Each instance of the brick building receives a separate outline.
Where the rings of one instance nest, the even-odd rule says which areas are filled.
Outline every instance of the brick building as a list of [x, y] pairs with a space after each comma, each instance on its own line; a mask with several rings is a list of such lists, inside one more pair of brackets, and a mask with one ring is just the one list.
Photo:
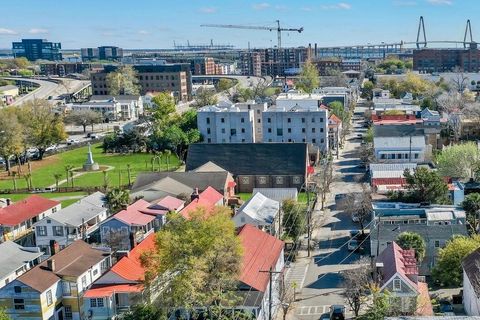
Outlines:
[[447, 72], [452, 71], [456, 68], [459, 68], [465, 72], [480, 72], [480, 51], [476, 45], [471, 45], [470, 48], [462, 49], [464, 48], [446, 49], [422, 49], [414, 50], [413, 55], [413, 69], [417, 71], [430, 73], [433, 72]]

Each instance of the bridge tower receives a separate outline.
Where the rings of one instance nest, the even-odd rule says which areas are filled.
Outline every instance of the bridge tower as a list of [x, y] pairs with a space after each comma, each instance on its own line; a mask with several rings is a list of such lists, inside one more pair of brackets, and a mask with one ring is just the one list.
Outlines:
[[[424, 48], [427, 47], [427, 41], [425, 29], [423, 16], [420, 16], [420, 18], [418, 28], [416, 44], [417, 49], [420, 49], [420, 47], [422, 44]], [[422, 30], [423, 36], [423, 40], [424, 41], [420, 42], [420, 34]]]
[[[467, 44], [471, 44], [474, 43], [472, 33], [471, 24], [469, 19], [468, 18], [465, 30], [463, 45], [464, 45], [464, 48], [467, 48]], [[467, 42], [467, 36], [468, 34], [470, 38], [470, 42]]]

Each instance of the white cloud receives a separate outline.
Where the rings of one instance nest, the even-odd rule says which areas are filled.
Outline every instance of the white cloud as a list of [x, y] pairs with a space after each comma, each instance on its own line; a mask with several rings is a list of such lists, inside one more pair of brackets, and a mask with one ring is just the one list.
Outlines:
[[4, 28], [0, 28], [0, 35], [16, 35], [19, 34], [15, 31], [10, 29]]
[[256, 10], [264, 10], [270, 8], [271, 5], [268, 3], [264, 2], [262, 3], [258, 3], [253, 5], [253, 9]]
[[452, 5], [453, 3], [453, 1], [449, 0], [427, 0], [427, 2], [433, 5]]
[[140, 30], [139, 29], [138, 34], [142, 35], [146, 35], [150, 34], [150, 32], [146, 30]]
[[213, 7], [203, 7], [198, 10], [202, 13], [209, 14], [216, 13], [217, 11], [217, 9]]
[[336, 9], [347, 10], [351, 9], [351, 5], [349, 3], [341, 2], [339, 3], [327, 5], [323, 5], [322, 4], [321, 9], [326, 10], [334, 10]]
[[48, 30], [47, 29], [39, 28], [33, 28], [29, 30], [28, 33], [33, 34], [47, 34], [48, 32]]
[[286, 11], [288, 9], [287, 6], [283, 5], [276, 5], [275, 8], [275, 10], [280, 11]]

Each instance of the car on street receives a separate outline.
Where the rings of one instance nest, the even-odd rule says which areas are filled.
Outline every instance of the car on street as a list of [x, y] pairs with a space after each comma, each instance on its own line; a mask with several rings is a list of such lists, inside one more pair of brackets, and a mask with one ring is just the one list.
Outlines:
[[360, 218], [358, 214], [359, 213], [352, 213], [351, 216], [352, 221], [356, 223], [360, 222]]
[[349, 251], [355, 251], [359, 249], [360, 249], [360, 242], [358, 240], [352, 239], [348, 242], [348, 243], [347, 247]]
[[331, 305], [330, 308], [330, 320], [344, 320], [345, 318], [345, 306], [343, 305]]
[[453, 306], [451, 302], [447, 300], [441, 300], [439, 303], [440, 312], [446, 315], [454, 315], [454, 310]]
[[81, 142], [77, 139], [68, 139], [67, 141], [67, 145], [72, 145], [80, 143]]

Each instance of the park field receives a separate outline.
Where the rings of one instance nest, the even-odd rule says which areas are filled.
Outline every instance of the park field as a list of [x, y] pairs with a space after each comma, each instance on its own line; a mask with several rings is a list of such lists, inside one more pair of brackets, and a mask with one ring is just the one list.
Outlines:
[[[94, 161], [100, 165], [101, 169], [99, 172], [89, 172], [85, 173], [78, 171], [74, 173], [80, 175], [74, 178], [74, 186], [91, 187], [100, 187], [104, 185], [104, 174], [101, 170], [107, 170], [107, 175], [108, 185], [111, 187], [128, 184], [128, 173], [127, 166], [130, 165], [132, 183], [138, 173], [151, 170], [151, 162], [154, 155], [145, 153], [125, 154], [104, 154], [100, 144], [93, 144], [92, 151]], [[79, 148], [47, 157], [40, 161], [32, 161], [32, 184], [33, 188], [43, 188], [55, 185], [55, 174], [61, 174], [60, 186], [67, 186], [65, 181], [66, 177], [66, 166], [70, 165], [74, 168], [81, 168], [87, 159], [88, 146]], [[4, 172], [0, 173], [0, 190], [13, 189], [13, 179]], [[173, 153], [169, 158], [168, 170], [173, 170], [179, 167], [179, 160]], [[27, 188], [26, 178], [17, 176], [16, 179], [17, 188]], [[167, 170], [166, 158], [161, 157], [160, 171]], [[23, 174], [29, 170], [24, 165]], [[155, 164], [155, 170], [158, 170], [158, 164]], [[16, 166], [11, 170], [17, 170]]]
[[[88, 194], [85, 192], [69, 192], [65, 193], [41, 193], [36, 195], [46, 198], [57, 200], [61, 202], [62, 208], [64, 208], [78, 201], [82, 198]], [[0, 198], [8, 198], [15, 202], [22, 200], [32, 195], [32, 193], [22, 193], [18, 194], [0, 194]]]

